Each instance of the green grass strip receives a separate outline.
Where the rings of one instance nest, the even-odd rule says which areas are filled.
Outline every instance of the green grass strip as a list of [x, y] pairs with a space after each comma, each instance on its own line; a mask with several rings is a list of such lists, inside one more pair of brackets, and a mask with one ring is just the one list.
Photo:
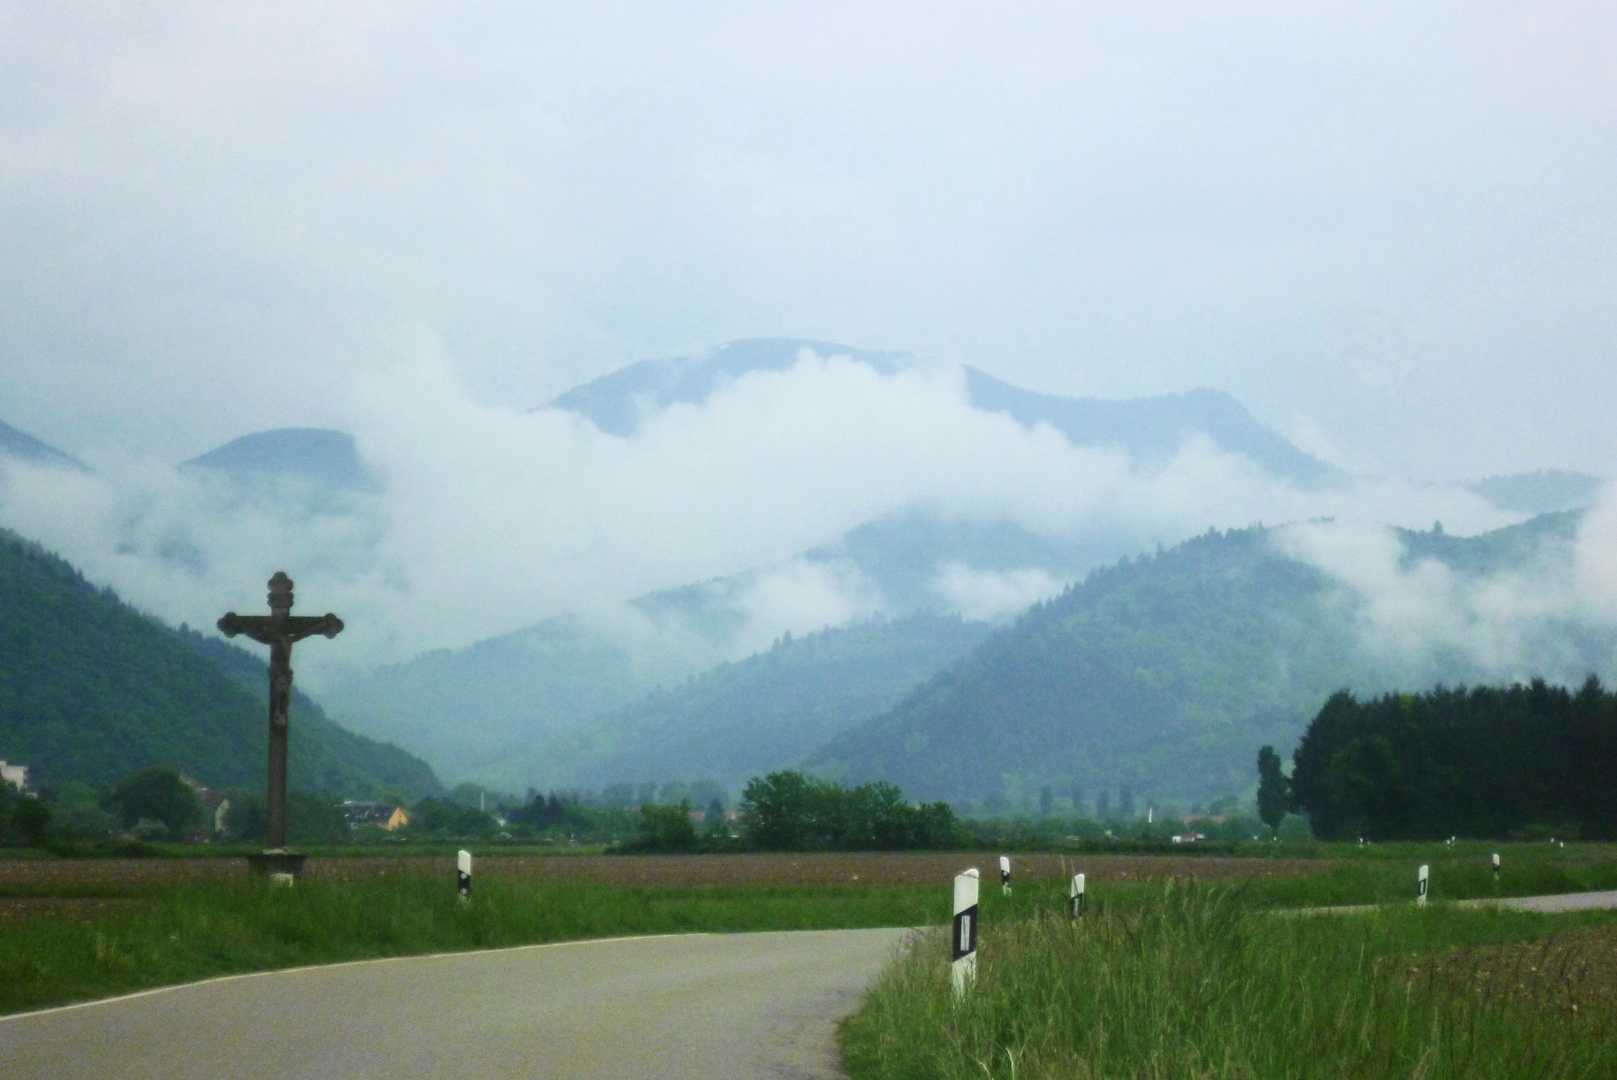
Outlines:
[[288, 889], [249, 879], [179, 885], [101, 917], [83, 921], [44, 917], [11, 922], [0, 937], [0, 1013], [16, 1012], [229, 974], [361, 959], [637, 934], [815, 929], [920, 925], [947, 919], [948, 898], [941, 889], [912, 887], [792, 886], [627, 887], [590, 884], [523, 885], [480, 881], [470, 902], [463, 905], [441, 873], [407, 872], [382, 879], [305, 880]]

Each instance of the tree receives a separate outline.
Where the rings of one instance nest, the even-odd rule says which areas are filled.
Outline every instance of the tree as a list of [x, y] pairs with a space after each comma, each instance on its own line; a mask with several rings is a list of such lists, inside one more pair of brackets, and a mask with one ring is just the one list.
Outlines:
[[1272, 746], [1264, 745], [1258, 752], [1257, 761], [1259, 780], [1257, 798], [1259, 817], [1270, 829], [1277, 831], [1291, 805], [1291, 793], [1289, 780], [1282, 771], [1281, 759]]
[[941, 802], [912, 807], [905, 802], [899, 787], [880, 781], [848, 789], [831, 782], [784, 770], [748, 781], [740, 806], [747, 843], [765, 850], [837, 849], [850, 850], [893, 850], [948, 847], [959, 842], [959, 825], [951, 807]]
[[43, 844], [47, 828], [51, 819], [51, 810], [42, 800], [29, 796], [20, 800], [13, 813], [13, 821], [16, 828], [28, 845], [37, 847]]
[[747, 841], [754, 846], [771, 850], [796, 850], [805, 847], [814, 832], [814, 782], [800, 773], [789, 771], [779, 771], [749, 781], [743, 792], [740, 806]]
[[133, 827], [143, 819], [160, 823], [172, 838], [181, 838], [204, 821], [205, 812], [196, 791], [173, 769], [159, 766], [145, 769], [127, 780], [114, 791], [114, 801], [124, 827]]
[[643, 804], [640, 810], [639, 835], [633, 846], [639, 850], [658, 852], [688, 852], [698, 848], [698, 836], [691, 818], [691, 806], [687, 800], [674, 805]]

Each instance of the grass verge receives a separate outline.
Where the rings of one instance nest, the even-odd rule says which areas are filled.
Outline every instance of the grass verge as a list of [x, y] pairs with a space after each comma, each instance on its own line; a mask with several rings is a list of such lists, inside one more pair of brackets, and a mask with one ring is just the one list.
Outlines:
[[[1607, 993], [1589, 992], [1596, 1006], [1573, 1009], [1566, 985], [1551, 978], [1542, 993], [1515, 992], [1525, 982], [1499, 970], [1500, 955], [1528, 965], [1536, 951], [1499, 952], [1507, 943], [1617, 924], [1608, 912], [1556, 917], [1509, 911], [1400, 906], [1358, 916], [1289, 919], [1267, 916], [1239, 887], [1168, 884], [1113, 891], [1105, 906], [1071, 926], [1050, 898], [1018, 911], [984, 905], [977, 985], [958, 1005], [950, 997], [946, 934], [924, 931], [895, 961], [842, 1031], [845, 1063], [856, 1080], [927, 1078], [1197, 1078], [1201, 1080], [1338, 1077], [1502, 1078], [1611, 1076], [1617, 1056], [1617, 1022]], [[1556, 954], [1570, 971], [1576, 946]]]
[[293, 888], [278, 888], [253, 879], [184, 883], [94, 917], [22, 919], [6, 926], [0, 937], [0, 1013], [16, 1012], [226, 974], [380, 957], [500, 947], [617, 935], [919, 925], [946, 920], [948, 898], [939, 888], [830, 886], [629, 887], [582, 883], [540, 885], [481, 882], [469, 904], [462, 904], [440, 874], [406, 871], [384, 877], [362, 876], [343, 881], [301, 881]]

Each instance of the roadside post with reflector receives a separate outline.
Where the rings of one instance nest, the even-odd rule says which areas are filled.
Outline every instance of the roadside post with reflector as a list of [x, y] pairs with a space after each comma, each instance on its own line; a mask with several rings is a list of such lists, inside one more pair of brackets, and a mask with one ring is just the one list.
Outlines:
[[961, 873], [954, 878], [952, 941], [952, 965], [951, 972], [954, 996], [961, 998], [974, 982], [976, 970], [976, 953], [978, 940], [979, 892], [980, 878], [978, 870], [974, 868]]
[[1069, 914], [1069, 921], [1075, 921], [1083, 915], [1085, 903], [1085, 877], [1084, 873], [1077, 873], [1072, 879], [1070, 887]]
[[1428, 886], [1429, 870], [1428, 865], [1422, 864], [1419, 869], [1418, 874], [1418, 887], [1417, 904], [1424, 905], [1428, 902]]
[[1003, 895], [1009, 895], [1011, 891], [1011, 867], [1010, 860], [1005, 856], [999, 856], [999, 865], [1001, 876]]
[[457, 855], [457, 868], [458, 890], [459, 896], [462, 902], [469, 902], [471, 890], [472, 856], [467, 850], [460, 850]]

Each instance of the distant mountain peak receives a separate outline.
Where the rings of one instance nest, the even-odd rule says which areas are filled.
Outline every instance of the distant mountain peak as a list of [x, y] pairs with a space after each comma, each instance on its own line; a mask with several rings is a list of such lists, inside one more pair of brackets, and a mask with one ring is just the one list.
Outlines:
[[1487, 499], [1501, 509], [1523, 513], [1541, 514], [1590, 506], [1595, 502], [1605, 481], [1597, 477], [1561, 470], [1547, 470], [1528, 473], [1494, 476], [1468, 484], [1469, 489]]
[[[1188, 432], [1201, 432], [1226, 451], [1245, 456], [1281, 479], [1310, 486], [1336, 477], [1336, 471], [1257, 422], [1240, 402], [1223, 391], [1204, 389], [1146, 398], [1115, 400], [1065, 398], [1022, 389], [969, 366], [964, 371], [968, 401], [976, 409], [1007, 414], [1027, 428], [1043, 422], [1057, 428], [1073, 445], [1118, 445], [1145, 462], [1165, 461], [1177, 452]], [[789, 371], [806, 349], [822, 357], [845, 356], [888, 376], [915, 364], [909, 353], [857, 349], [830, 342], [788, 338], [752, 338], [729, 342], [698, 355], [638, 362], [570, 390], [551, 401], [549, 406], [583, 415], [604, 432], [626, 438], [635, 435], [645, 417], [676, 403], [701, 404], [727, 383], [748, 373]]]
[[1021, 389], [974, 368], [965, 368], [968, 397], [975, 408], [1007, 414], [1025, 427], [1045, 422], [1063, 433], [1073, 445], [1120, 445], [1146, 461], [1165, 460], [1178, 451], [1187, 432], [1201, 432], [1224, 450], [1247, 457], [1277, 477], [1306, 485], [1321, 483], [1336, 474], [1334, 469], [1309, 455], [1257, 421], [1237, 399], [1222, 391], [1206, 388], [1146, 398], [1115, 400], [1065, 398]]
[[294, 478], [313, 481], [338, 490], [363, 490], [376, 488], [378, 481], [362, 462], [353, 437], [341, 431], [311, 428], [284, 428], [255, 433], [240, 437], [182, 464], [180, 468], [209, 470], [242, 482], [270, 478]]
[[789, 338], [749, 338], [729, 342], [697, 355], [641, 361], [571, 389], [550, 402], [550, 407], [571, 411], [588, 418], [603, 432], [627, 438], [636, 433], [644, 416], [677, 403], [702, 404], [727, 383], [752, 372], [783, 372], [795, 366], [805, 349], [823, 357], [844, 356], [888, 375], [913, 364], [913, 358], [907, 353], [855, 349], [830, 342]]
[[41, 464], [84, 471], [89, 471], [87, 467], [70, 455], [56, 449], [28, 434], [0, 421], [0, 456], [8, 456], [21, 459], [34, 464]]

